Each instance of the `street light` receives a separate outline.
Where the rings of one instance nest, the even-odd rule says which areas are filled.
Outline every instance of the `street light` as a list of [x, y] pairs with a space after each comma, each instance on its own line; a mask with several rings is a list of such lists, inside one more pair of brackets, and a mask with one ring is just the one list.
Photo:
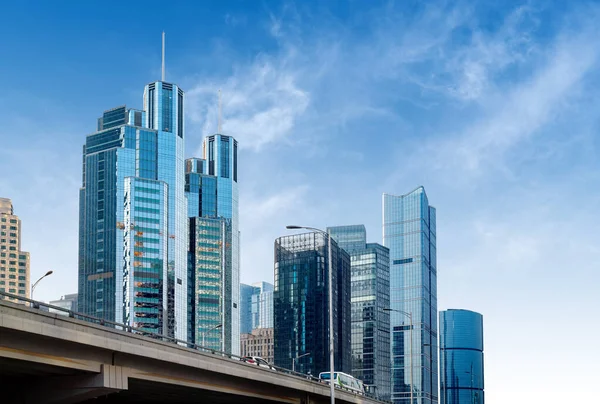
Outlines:
[[297, 356], [293, 359], [292, 366], [292, 371], [295, 372], [295, 361], [300, 358], [305, 356], [310, 355], [310, 353], [306, 353], [299, 356]]
[[413, 397], [414, 384], [413, 373], [413, 323], [412, 314], [404, 311], [388, 308], [383, 308], [384, 311], [393, 312], [397, 312], [402, 314], [408, 317], [410, 321], [410, 372], [411, 378], [410, 400], [411, 404], [414, 404]]
[[222, 324], [219, 324], [202, 333], [202, 346], [204, 349], [205, 345], [205, 335], [209, 333], [214, 330], [222, 327]]
[[330, 367], [330, 390], [331, 404], [335, 404], [334, 365], [334, 337], [333, 318], [332, 273], [333, 269], [332, 262], [332, 252], [331, 235], [327, 232], [316, 228], [304, 226], [288, 225], [286, 229], [302, 229], [311, 230], [326, 235], [328, 239], [328, 263], [329, 269], [328, 273], [329, 315], [329, 333]]
[[33, 300], [33, 296], [34, 290], [37, 284], [44, 278], [52, 274], [54, 272], [51, 270], [49, 270], [46, 274], [41, 277], [32, 285], [31, 290], [31, 297], [30, 295], [31, 300]]

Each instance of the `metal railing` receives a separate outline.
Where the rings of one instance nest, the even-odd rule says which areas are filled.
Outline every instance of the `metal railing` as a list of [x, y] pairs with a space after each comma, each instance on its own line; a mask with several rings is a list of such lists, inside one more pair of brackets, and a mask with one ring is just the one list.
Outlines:
[[[181, 340], [167, 335], [151, 332], [125, 324], [108, 320], [56, 306], [40, 301], [33, 300], [22, 296], [0, 291], [0, 300], [7, 298], [12, 299], [26, 303], [25, 306], [44, 311], [42, 308], [52, 309], [56, 312], [63, 312], [70, 318], [85, 321], [94, 324], [113, 329], [130, 333], [134, 335], [175, 344], [181, 347], [189, 348], [200, 352], [212, 354], [227, 358], [244, 363], [244, 358], [240, 356], [206, 347], [190, 342]], [[297, 372], [269, 364], [271, 370], [290, 375], [305, 380], [322, 384], [326, 382], [312, 375]], [[365, 392], [365, 396], [375, 399], [377, 399], [372, 393]], [[357, 395], [359, 394], [348, 389], [341, 389], [346, 392]], [[246, 364], [250, 367], [255, 365]], [[49, 313], [52, 314], [61, 314], [57, 313]], [[265, 367], [257, 366], [265, 369]]]

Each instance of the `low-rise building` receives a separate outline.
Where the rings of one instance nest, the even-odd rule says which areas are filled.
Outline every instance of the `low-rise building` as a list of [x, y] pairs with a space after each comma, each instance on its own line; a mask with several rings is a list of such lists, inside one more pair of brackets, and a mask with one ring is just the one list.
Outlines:
[[273, 337], [273, 328], [257, 328], [248, 333], [241, 334], [240, 339], [240, 348], [241, 356], [257, 356], [266, 360], [267, 362], [272, 363], [274, 358], [273, 349], [274, 344]]
[[[60, 307], [64, 309], [73, 311], [77, 311], [78, 300], [78, 296], [79, 295], [76, 293], [61, 296], [59, 300], [54, 300], [49, 302], [50, 305]], [[49, 312], [64, 315], [68, 315], [67, 312], [51, 308], [50, 307]]]

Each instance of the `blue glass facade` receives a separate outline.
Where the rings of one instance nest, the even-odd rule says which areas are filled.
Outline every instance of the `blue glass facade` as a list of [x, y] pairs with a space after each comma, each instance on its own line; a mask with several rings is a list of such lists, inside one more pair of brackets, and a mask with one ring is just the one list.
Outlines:
[[[292, 359], [309, 352], [311, 354], [296, 360], [296, 372], [317, 374], [329, 370], [329, 347], [328, 262], [328, 246], [327, 237], [320, 233], [308, 233], [277, 238], [275, 242], [274, 327], [274, 364], [284, 368], [292, 369]], [[332, 243], [333, 313], [334, 323], [335, 369], [347, 373], [351, 373], [350, 256], [333, 241]]]
[[440, 328], [440, 404], [484, 404], [484, 370], [483, 347], [483, 319], [481, 314], [472, 311], [452, 309], [440, 312], [439, 318]]
[[165, 182], [168, 187], [168, 257], [167, 266], [170, 285], [169, 290], [171, 294], [169, 311], [174, 317], [171, 321], [172, 333], [177, 339], [185, 340], [187, 336], [187, 243], [187, 206], [184, 189], [185, 185], [184, 146], [184, 92], [175, 85], [163, 82], [155, 82], [147, 85], [144, 90], [144, 109], [146, 113], [146, 127], [155, 130], [157, 135], [156, 169], [157, 179]]
[[[232, 352], [232, 310], [228, 309], [233, 306], [231, 291], [232, 278], [231, 273], [227, 268], [231, 268], [231, 242], [232, 236], [230, 219], [218, 218], [190, 218], [190, 258], [189, 283], [195, 286], [190, 287], [190, 299], [191, 319], [188, 331], [188, 339], [197, 344], [220, 351]], [[220, 329], [215, 327], [221, 325]]]
[[249, 333], [253, 330], [259, 328], [273, 328], [273, 285], [266, 282], [260, 282], [252, 285], [240, 284], [240, 292], [241, 296], [240, 307], [240, 333]]
[[389, 401], [391, 391], [390, 368], [390, 317], [389, 312], [382, 310], [390, 306], [389, 295], [390, 291], [389, 278], [389, 249], [376, 243], [366, 243], [366, 228], [362, 225], [331, 227], [327, 229], [339, 246], [350, 254], [351, 264], [351, 301], [352, 323], [351, 327], [352, 335], [351, 343], [352, 349], [352, 375], [363, 381], [370, 392], [380, 399]]
[[123, 227], [124, 237], [124, 251], [123, 290], [124, 311], [123, 315], [126, 323], [149, 332], [165, 333], [169, 326], [169, 299], [167, 263], [165, 259], [167, 247], [166, 238], [160, 236], [167, 233], [168, 190], [165, 182], [129, 177], [125, 179], [125, 203]]
[[[188, 322], [188, 338], [200, 344], [205, 334], [205, 344], [211, 343], [217, 349], [236, 354], [240, 352], [240, 294], [239, 271], [239, 220], [237, 166], [237, 142], [233, 137], [216, 134], [206, 138], [203, 145], [204, 159], [194, 158], [185, 160], [185, 193], [188, 201], [187, 214], [189, 219], [188, 270], [189, 317]], [[221, 317], [218, 323], [216, 318], [205, 314], [212, 311], [217, 306]], [[206, 334], [213, 326], [223, 324], [218, 333], [211, 330], [211, 340]], [[218, 280], [215, 265], [216, 260], [220, 263]], [[204, 240], [206, 234], [219, 239]], [[223, 230], [218, 234], [214, 233], [218, 226]], [[220, 296], [217, 301], [217, 289]]]
[[252, 287], [258, 288], [259, 293], [256, 293], [251, 296], [251, 325], [252, 329], [261, 328], [273, 328], [273, 293], [274, 287], [271, 283], [264, 282], [253, 283]]
[[162, 82], [148, 84], [144, 91], [144, 111], [129, 109], [123, 106], [106, 111], [98, 121], [96, 132], [87, 136], [83, 149], [82, 184], [80, 192], [79, 255], [79, 288], [78, 309], [82, 312], [110, 320], [136, 325], [149, 331], [159, 332], [185, 339], [187, 328], [187, 315], [186, 202], [184, 192], [183, 135], [183, 92], [175, 85]]
[[[435, 208], [429, 205], [428, 199], [423, 186], [405, 195], [398, 196], [383, 194], [383, 242], [390, 252], [390, 308], [394, 311], [390, 313], [392, 369], [392, 402], [406, 404], [410, 403], [411, 389], [414, 398], [414, 402], [420, 404], [438, 403], [437, 346], [437, 298], [436, 213]], [[409, 318], [401, 312], [411, 313], [413, 322], [412, 331]]]
[[252, 331], [252, 299], [255, 294], [259, 294], [261, 292], [255, 287], [250, 285], [244, 284], [240, 284], [240, 334], [246, 334]]

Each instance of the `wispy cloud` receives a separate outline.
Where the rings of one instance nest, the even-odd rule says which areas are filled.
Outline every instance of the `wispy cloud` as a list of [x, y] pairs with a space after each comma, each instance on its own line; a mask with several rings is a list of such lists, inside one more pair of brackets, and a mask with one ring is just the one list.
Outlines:
[[201, 124], [203, 136], [217, 131], [218, 111], [217, 92], [221, 89], [222, 99], [223, 133], [235, 134], [242, 148], [260, 150], [264, 145], [285, 139], [291, 132], [298, 117], [304, 113], [310, 102], [310, 95], [298, 82], [298, 75], [293, 66], [288, 65], [286, 58], [279, 59], [264, 55], [259, 55], [250, 66], [237, 68], [235, 73], [222, 81], [215, 79], [201, 81], [188, 91], [188, 106], [189, 116], [194, 124]]
[[310, 204], [308, 198], [310, 187], [305, 184], [282, 188], [275, 191], [263, 192], [248, 192], [240, 209], [240, 222], [243, 258], [242, 263], [242, 281], [248, 283], [263, 280], [272, 281], [273, 275], [273, 260], [265, 259], [266, 255], [272, 257], [273, 243], [276, 238], [285, 234], [285, 226], [292, 223], [285, 222], [291, 217], [300, 220], [306, 219], [307, 208]]

